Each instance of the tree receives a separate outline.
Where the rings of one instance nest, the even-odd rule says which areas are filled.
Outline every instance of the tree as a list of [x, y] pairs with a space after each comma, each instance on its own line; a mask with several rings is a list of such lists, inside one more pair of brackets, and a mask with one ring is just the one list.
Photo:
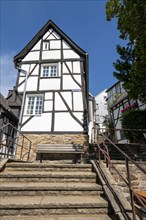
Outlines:
[[[145, 129], [146, 127], [146, 110], [141, 110], [130, 109], [126, 111], [122, 114], [121, 121], [123, 130], [124, 129], [131, 129], [128, 131], [124, 131], [125, 135], [130, 141], [131, 142], [139, 142], [144, 139], [143, 131], [138, 131], [137, 129]], [[130, 130], [133, 129], [135, 129], [134, 130]], [[136, 128], [136, 131], [133, 131], [135, 130]]]
[[106, 4], [106, 8], [107, 20], [109, 21], [114, 18], [117, 18], [117, 27], [120, 32], [120, 38], [126, 41], [126, 47], [117, 45], [117, 51], [120, 57], [117, 61], [113, 64], [116, 70], [113, 74], [119, 80], [123, 82], [123, 86], [128, 92], [130, 97], [136, 99], [146, 102], [146, 0], [109, 0]]

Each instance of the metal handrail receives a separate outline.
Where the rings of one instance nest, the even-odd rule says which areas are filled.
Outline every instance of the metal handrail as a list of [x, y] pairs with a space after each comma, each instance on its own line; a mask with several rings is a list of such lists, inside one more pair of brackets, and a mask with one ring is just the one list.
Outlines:
[[[130, 195], [131, 203], [132, 208], [133, 220], [136, 220], [135, 209], [134, 197], [136, 197], [138, 200], [142, 208], [143, 206], [146, 210], [146, 207], [145, 200], [144, 200], [138, 195], [137, 194], [134, 190], [131, 185], [131, 179], [129, 167], [129, 162], [138, 168], [142, 173], [146, 175], [146, 171], [140, 166], [132, 159], [123, 151], [112, 141], [104, 134], [100, 131], [99, 131], [97, 135], [99, 134], [100, 135], [104, 138], [104, 141], [102, 143], [104, 147], [104, 149], [101, 148], [101, 143], [99, 144], [98, 142], [98, 155], [99, 165], [100, 167], [101, 156], [101, 152], [104, 156], [104, 160], [106, 160], [107, 169], [109, 166], [109, 170], [112, 167], [118, 174], [126, 184], [128, 186]], [[105, 140], [106, 140], [118, 151], [125, 157], [126, 165], [127, 179], [122, 176], [122, 175], [113, 164], [111, 160], [108, 148], [106, 144], [105, 145]], [[138, 129], [145, 132], [146, 130]], [[123, 129], [119, 129], [117, 130], [121, 130]], [[105, 129], [104, 130], [105, 132]]]
[[[24, 156], [24, 154], [27, 154], [27, 161], [29, 160], [30, 156], [31, 147], [32, 143], [27, 137], [13, 125], [11, 123], [7, 123], [7, 124], [1, 127], [0, 130], [0, 146], [1, 146], [0, 150], [0, 154], [1, 158], [2, 156], [6, 158], [12, 157], [15, 158], [17, 157], [18, 159], [23, 160]], [[22, 142], [21, 145], [18, 141], [18, 136], [21, 137], [22, 137]], [[26, 140], [28, 142], [28, 146], [26, 148], [25, 144]], [[17, 149], [17, 151], [14, 152], [14, 145]], [[18, 149], [20, 149], [20, 155], [18, 154]], [[13, 149], [13, 152], [10, 152], [10, 148]], [[6, 152], [2, 152], [2, 149], [6, 150], [4, 151]], [[25, 153], [24, 151], [25, 149]]]

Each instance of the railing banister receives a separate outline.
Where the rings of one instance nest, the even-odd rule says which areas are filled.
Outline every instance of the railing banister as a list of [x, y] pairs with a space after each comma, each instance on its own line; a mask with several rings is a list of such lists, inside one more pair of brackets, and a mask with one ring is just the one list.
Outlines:
[[137, 167], [146, 175], [146, 171], [141, 167], [133, 160], [124, 152], [116, 145], [107, 137], [103, 134], [102, 134], [104, 138], [105, 138], [119, 151], [120, 151], [121, 154], [125, 156], [125, 158], [126, 158], [130, 161]]
[[[1, 127], [0, 129], [1, 137], [2, 137], [0, 141], [0, 145], [2, 145], [3, 152], [0, 152], [0, 155], [5, 155], [3, 156], [9, 158], [9, 156], [13, 156], [15, 158], [16, 155], [18, 151], [17, 150], [18, 147], [21, 148], [19, 152], [20, 154], [20, 159], [24, 157], [23, 154], [23, 150], [25, 150], [24, 154], [28, 154], [27, 160], [29, 160], [30, 156], [31, 145], [32, 143], [22, 132], [18, 131], [18, 130], [15, 126], [10, 123], [7, 123], [7, 124]], [[24, 143], [25, 143], [24, 139], [28, 141], [29, 143], [29, 147], [26, 148]], [[20, 138], [20, 134], [22, 136], [22, 140], [21, 144], [19, 143], [18, 142], [18, 135]], [[13, 147], [13, 151], [11, 154], [11, 147]]]

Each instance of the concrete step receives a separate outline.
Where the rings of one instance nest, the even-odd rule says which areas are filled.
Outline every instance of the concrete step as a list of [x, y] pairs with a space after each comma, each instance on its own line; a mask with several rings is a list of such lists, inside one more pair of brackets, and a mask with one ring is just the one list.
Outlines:
[[68, 214], [72, 215], [79, 214], [107, 214], [108, 212], [108, 202], [104, 199], [99, 196], [95, 197], [91, 196], [30, 196], [16, 196], [8, 197], [6, 196], [1, 198], [0, 215], [0, 216], [4, 216], [9, 215], [9, 216], [28, 215], [32, 216], [45, 215], [59, 215], [59, 214], [63, 215]]
[[14, 182], [28, 182], [33, 181], [33, 182], [37, 181], [42, 182], [80, 182], [96, 182], [96, 173], [86, 172], [81, 171], [83, 172], [78, 171], [78, 172], [56, 171], [57, 172], [51, 171], [33, 171], [29, 170], [31, 171], [9, 171], [1, 172], [0, 175], [0, 182], [5, 182], [9, 181]]
[[48, 195], [86, 195], [95, 196], [103, 194], [102, 187], [99, 185], [95, 183], [80, 183], [58, 182], [33, 182], [2, 182], [0, 185], [0, 196], [20, 196], [25, 195], [23, 196]]
[[[103, 215], [105, 214], [101, 215], [101, 214], [96, 215], [92, 214], [89, 215], [85, 214], [87, 215], [83, 214], [85, 215], [66, 215], [52, 216], [48, 215], [50, 216], [37, 216], [37, 220], [112, 220], [112, 217], [107, 216], [109, 215]], [[5, 216], [0, 218], [2, 219], [0, 220], [9, 220], [7, 219], [16, 220], [36, 220], [36, 217], [30, 216]]]
[[18, 163], [15, 162], [11, 163], [7, 163], [5, 167], [5, 170], [13, 170], [15, 167], [15, 170], [22, 171], [22, 170], [25, 171], [33, 170], [42, 171], [71, 171], [91, 171], [92, 165], [90, 164], [53, 164], [48, 162], [42, 163], [37, 162], [31, 163]]

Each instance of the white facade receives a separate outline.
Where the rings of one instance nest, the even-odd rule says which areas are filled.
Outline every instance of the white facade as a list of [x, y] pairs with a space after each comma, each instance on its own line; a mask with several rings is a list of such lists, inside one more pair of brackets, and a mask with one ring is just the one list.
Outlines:
[[107, 100], [106, 102], [107, 96], [106, 90], [104, 90], [95, 96], [96, 108], [96, 114], [95, 119], [97, 127], [101, 128], [105, 128], [105, 123], [104, 125], [105, 119], [105, 118], [108, 114], [107, 105]]
[[94, 96], [90, 94], [89, 95], [89, 123], [88, 128], [89, 142], [90, 144], [95, 143], [96, 134], [94, 133], [96, 132], [95, 129], [95, 109], [96, 105]]
[[[51, 21], [49, 21], [24, 49], [14, 58], [15, 65], [20, 67], [29, 73], [26, 91], [26, 97], [23, 115], [22, 126], [22, 131], [26, 133], [37, 133], [41, 132], [48, 133], [82, 133], [87, 132], [87, 120], [84, 113], [87, 112], [87, 71], [86, 66], [87, 58], [87, 54], [72, 41]], [[25, 78], [23, 74], [19, 73], [16, 86], [19, 93], [23, 94], [25, 82]]]

